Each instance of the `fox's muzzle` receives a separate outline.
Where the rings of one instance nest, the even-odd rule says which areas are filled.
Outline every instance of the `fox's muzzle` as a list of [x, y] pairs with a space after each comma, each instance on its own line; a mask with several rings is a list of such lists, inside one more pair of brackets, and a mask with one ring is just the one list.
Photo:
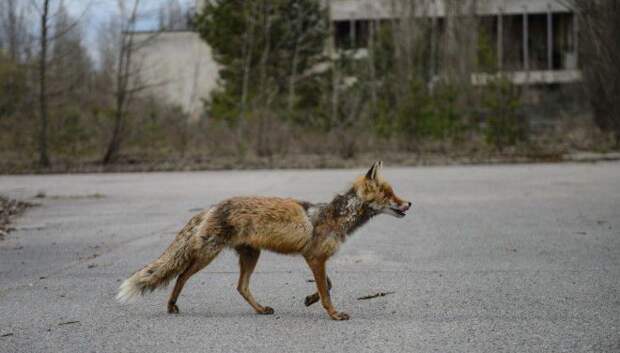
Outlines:
[[411, 202], [406, 201], [401, 203], [401, 204], [397, 206], [393, 206], [389, 208], [389, 213], [399, 218], [405, 217], [407, 213], [406, 212], [411, 208], [412, 204]]

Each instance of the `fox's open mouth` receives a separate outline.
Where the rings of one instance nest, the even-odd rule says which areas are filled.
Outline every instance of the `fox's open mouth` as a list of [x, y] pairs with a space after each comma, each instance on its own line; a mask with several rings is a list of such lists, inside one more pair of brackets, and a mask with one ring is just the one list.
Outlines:
[[406, 215], [406, 213], [397, 208], [390, 207], [390, 210], [394, 212], [398, 217], [405, 217]]

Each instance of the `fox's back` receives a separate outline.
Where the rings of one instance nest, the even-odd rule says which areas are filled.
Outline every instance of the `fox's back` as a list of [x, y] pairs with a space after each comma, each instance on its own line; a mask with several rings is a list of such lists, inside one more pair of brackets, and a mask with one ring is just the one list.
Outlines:
[[248, 245], [258, 249], [267, 249], [282, 253], [288, 253], [301, 252], [312, 238], [313, 227], [301, 203], [295, 199], [271, 197], [235, 197], [223, 201], [214, 207], [210, 213], [208, 221], [208, 232], [215, 232], [217, 236], [226, 240], [231, 246]]

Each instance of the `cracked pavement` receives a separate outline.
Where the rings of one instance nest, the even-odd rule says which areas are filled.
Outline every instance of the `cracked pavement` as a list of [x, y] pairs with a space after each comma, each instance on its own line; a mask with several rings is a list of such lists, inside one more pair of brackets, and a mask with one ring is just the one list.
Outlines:
[[[289, 196], [316, 202], [328, 200], [363, 170], [240, 171], [28, 176], [0, 176], [0, 194], [41, 204], [28, 210], [15, 224], [17, 229], [0, 242], [0, 352], [318, 352], [619, 352], [620, 344], [620, 163], [612, 162], [589, 164], [560, 164], [386, 168], [383, 173], [398, 194], [414, 202], [414, 209], [403, 220], [381, 215], [355, 233], [328, 264], [328, 272], [334, 283], [332, 295], [336, 308], [351, 314], [351, 321], [332, 322], [318, 303], [306, 309], [303, 298], [316, 290], [302, 258], [263, 252], [250, 286], [258, 302], [275, 308], [275, 316], [256, 315], [235, 289], [238, 273], [237, 258], [232, 251], [224, 251], [210, 266], [190, 279], [178, 302], [181, 315], [167, 315], [165, 303], [170, 288], [152, 293], [133, 305], [120, 306], [114, 299], [118, 285], [131, 273], [159, 256], [194, 212], [232, 195]], [[363, 301], [356, 298], [383, 292], [395, 293]], [[42, 191], [46, 198], [33, 198]]]

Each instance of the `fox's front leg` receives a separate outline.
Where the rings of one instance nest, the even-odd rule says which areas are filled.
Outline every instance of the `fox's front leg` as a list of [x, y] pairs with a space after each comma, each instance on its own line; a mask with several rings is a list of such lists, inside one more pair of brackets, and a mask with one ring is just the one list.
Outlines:
[[332, 319], [337, 320], [349, 320], [349, 315], [345, 313], [337, 311], [333, 306], [330, 296], [328, 288], [327, 278], [325, 272], [325, 267], [326, 259], [306, 259], [311, 270], [312, 270], [315, 280], [320, 298], [323, 306]]
[[[319, 301], [320, 300], [320, 296], [318, 292], [316, 292], [312, 294], [307, 296], [306, 297], [304, 302], [305, 306], [310, 306]], [[328, 275], [326, 275], [327, 284], [328, 288], [328, 291], [331, 291], [332, 287], [332, 283]]]

